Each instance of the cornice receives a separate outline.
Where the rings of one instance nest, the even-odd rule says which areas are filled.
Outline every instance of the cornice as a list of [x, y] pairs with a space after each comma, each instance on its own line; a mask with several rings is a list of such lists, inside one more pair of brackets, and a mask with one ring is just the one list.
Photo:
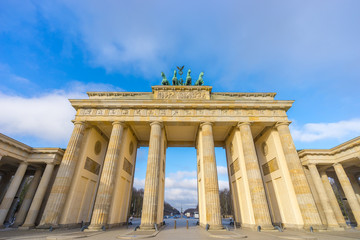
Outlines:
[[64, 149], [58, 148], [33, 148], [32, 150], [32, 154], [38, 154], [36, 153], [45, 154], [58, 154], [62, 156], [64, 153], [65, 152]]
[[213, 92], [212, 95], [215, 96], [220, 96], [237, 97], [259, 97], [263, 98], [268, 97], [274, 98], [276, 95], [276, 93], [263, 93], [253, 92], [255, 93], [247, 92]]
[[130, 97], [137, 96], [145, 96], [152, 95], [152, 93], [150, 92], [87, 92], [87, 94], [89, 97], [90, 98], [94, 98], [111, 97], [127, 97], [132, 96]]
[[212, 90], [212, 86], [184, 86], [180, 85], [176, 86], [171, 85], [165, 86], [167, 85], [159, 85], [155, 86], [152, 86], [152, 92], [154, 92], [156, 90], [187, 90], [203, 90], [211, 92]]
[[20, 150], [25, 151], [27, 153], [31, 153], [32, 149], [31, 147], [14, 139], [9, 137], [5, 135], [0, 133], [0, 141], [6, 144], [16, 148]]
[[307, 155], [321, 155], [332, 156], [350, 149], [360, 145], [360, 136], [334, 147], [330, 149], [304, 149], [298, 152], [299, 157], [304, 157]]
[[228, 101], [224, 100], [220, 101], [214, 100], [193, 101], [177, 100], [141, 100], [109, 99], [70, 99], [72, 106], [77, 110], [80, 108], [97, 108], [95, 109], [104, 108], [153, 108], [155, 107], [160, 109], [163, 108], [172, 108], [176, 109], [195, 108], [201, 109], [202, 108], [227, 109], [245, 108], [252, 109], [283, 109], [288, 110], [292, 105], [294, 101], [290, 100], [265, 100], [261, 101], [257, 100]]
[[[0, 133], [0, 142], [2, 142], [5, 144], [20, 150], [21, 151], [23, 151], [28, 156], [31, 154], [35, 154], [39, 153], [44, 154], [57, 154], [62, 155], [64, 154], [64, 150], [60, 148], [33, 148], [27, 145], [9, 137]], [[17, 154], [13, 152], [14, 151], [7, 151], [12, 153], [13, 154]]]
[[[186, 91], [191, 90], [200, 90], [211, 91], [212, 87], [196, 86], [153, 86], [152, 88], [153, 92], [86, 92], [90, 99], [91, 98], [97, 98], [95, 99], [106, 97], [104, 98], [111, 97], [124, 97], [145, 96], [152, 96], [155, 89], [156, 90], [173, 90], [177, 91], [186, 90]], [[211, 96], [215, 96], [236, 97], [240, 98], [245, 97], [249, 97], [270, 98], [274, 98], [276, 95], [276, 93], [271, 93], [263, 92], [257, 93], [259, 92], [211, 92]]]

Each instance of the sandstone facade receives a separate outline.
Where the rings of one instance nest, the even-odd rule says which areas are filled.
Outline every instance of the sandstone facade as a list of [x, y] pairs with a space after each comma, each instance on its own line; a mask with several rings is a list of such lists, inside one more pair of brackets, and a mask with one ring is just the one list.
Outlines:
[[[26, 228], [36, 225], [40, 228], [78, 226], [82, 223], [89, 224], [89, 231], [126, 224], [129, 214], [137, 148], [144, 146], [149, 147], [141, 224], [140, 229], [152, 229], [162, 224], [165, 180], [166, 151], [167, 147], [196, 147], [196, 152], [200, 225], [212, 229], [221, 229], [219, 191], [214, 147], [225, 147], [235, 222], [237, 226], [254, 229], [272, 229], [276, 226], [300, 229], [341, 229], [347, 226], [327, 176], [336, 176], [356, 221], [360, 223], [360, 189], [358, 180], [359, 154], [359, 139], [330, 150], [305, 150], [297, 152], [290, 133], [287, 112], [294, 102], [275, 100], [275, 93], [222, 93], [212, 92], [212, 86], [153, 86], [151, 92], [89, 92], [89, 99], [69, 100], [77, 112], [74, 121], [74, 129], [65, 153], [58, 149], [32, 149], [19, 143], [13, 148], [1, 145], [0, 152], [3, 158], [0, 162], [1, 170], [8, 168], [6, 164], [18, 161], [18, 168], [11, 173], [1, 172], [1, 184], [5, 186], [10, 180], [9, 174], [15, 175], [8, 188], [2, 188], [4, 197], [0, 206], [0, 221], [4, 222], [10, 210], [17, 192], [33, 161], [39, 161], [43, 168], [31, 168], [34, 176], [15, 224]], [[56, 169], [57, 175], [52, 184], [51, 179]], [[45, 155], [53, 160], [40, 161]], [[19, 152], [15, 157], [12, 152]]]

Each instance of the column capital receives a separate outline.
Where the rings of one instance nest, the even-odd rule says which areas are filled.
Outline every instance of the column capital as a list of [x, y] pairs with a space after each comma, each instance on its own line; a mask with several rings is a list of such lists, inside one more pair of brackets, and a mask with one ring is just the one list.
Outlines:
[[289, 126], [291, 123], [291, 121], [285, 121], [283, 122], [277, 122], [274, 127], [277, 128], [280, 126], [285, 125]]
[[112, 122], [113, 127], [115, 125], [123, 125], [121, 126], [126, 127], [126, 123], [122, 121], [116, 121]]
[[203, 122], [200, 124], [200, 128], [201, 128], [206, 125], [208, 125], [212, 126], [214, 124], [211, 122]]
[[78, 125], [82, 126], [86, 128], [90, 127], [89, 123], [88, 123], [84, 121], [72, 120], [72, 121], [74, 125], [74, 126]]
[[337, 162], [332, 165], [333, 167], [339, 165], [343, 165], [339, 162]]
[[238, 128], [245, 125], [250, 126], [251, 126], [252, 122], [239, 122], [237, 125]]
[[85, 125], [87, 124], [83, 121], [73, 121], [74, 125], [78, 125], [77, 124], [81, 125]]
[[163, 122], [161, 121], [154, 121], [150, 123], [150, 126], [155, 125], [160, 125], [158, 126], [163, 127]]
[[46, 165], [56, 165], [60, 163], [60, 161], [56, 162], [55, 160], [48, 160], [50, 161], [45, 161]]

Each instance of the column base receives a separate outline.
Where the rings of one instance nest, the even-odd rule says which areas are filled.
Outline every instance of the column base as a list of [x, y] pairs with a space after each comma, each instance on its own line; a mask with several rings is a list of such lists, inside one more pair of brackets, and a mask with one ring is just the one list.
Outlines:
[[144, 231], [155, 231], [155, 225], [140, 225], [140, 228], [137, 230]]
[[275, 229], [273, 225], [269, 224], [262, 224], [264, 225], [257, 224], [253, 224], [241, 223], [241, 228], [249, 229], [251, 230], [258, 231], [258, 227], [260, 226], [261, 227], [261, 231], [279, 231]]
[[[157, 230], [155, 228], [155, 224], [153, 225], [140, 225], [140, 228], [138, 230], [148, 231], [152, 231], [153, 229], [153, 231]], [[163, 222], [159, 222], [161, 223], [157, 223], [158, 230], [164, 226]]]
[[104, 225], [97, 225], [93, 224], [95, 225], [89, 225], [87, 229], [84, 230], [86, 231], [102, 231], [106, 229], [106, 226]]
[[298, 231], [304, 231], [304, 225], [302, 224], [297, 224], [285, 223], [280, 224], [282, 225], [282, 227], [284, 230], [287, 229]]
[[44, 225], [39, 225], [35, 228], [40, 229], [45, 229], [54, 228], [55, 229], [56, 228], [60, 228], [60, 225], [56, 224], [42, 224]]
[[25, 226], [20, 226], [19, 225], [18, 230], [29, 230], [35, 228], [35, 225], [30, 226], [32, 225], [29, 225]]
[[18, 227], [22, 225], [18, 223], [15, 223], [10, 227], [15, 228], [20, 228]]
[[223, 225], [210, 225], [209, 230], [209, 231], [220, 230], [226, 230]]
[[[212, 230], [221, 230], [225, 229], [223, 225], [210, 225], [209, 223], [209, 228], [210, 232]], [[200, 226], [204, 228], [206, 228], [206, 225], [208, 224], [204, 224], [200, 223]]]
[[352, 227], [346, 224], [339, 224], [340, 227], [345, 229], [349, 229]]

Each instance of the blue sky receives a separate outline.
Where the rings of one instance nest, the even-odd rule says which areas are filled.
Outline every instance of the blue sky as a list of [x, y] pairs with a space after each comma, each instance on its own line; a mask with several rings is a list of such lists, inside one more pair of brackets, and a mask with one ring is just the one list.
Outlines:
[[[0, 0], [0, 109], [2, 113], [0, 119], [0, 132], [35, 147], [66, 147], [72, 128], [71, 120], [75, 113], [68, 102], [67, 98], [86, 98], [85, 91], [150, 91], [151, 86], [161, 83], [161, 70], [169, 77], [176, 66], [185, 65], [186, 69], [191, 68], [194, 77], [204, 70], [205, 84], [213, 86], [213, 91], [264, 92], [276, 92], [279, 100], [297, 100], [287, 114], [292, 121], [291, 130], [297, 148], [329, 148], [360, 135], [360, 103], [359, 99], [360, 71], [360, 2], [356, 0], [328, 1], [133, 1], [8, 1]], [[191, 149], [168, 149], [167, 183], [184, 176], [188, 179], [194, 179], [192, 173], [196, 168], [189, 169], [172, 163], [176, 161], [177, 151], [188, 155], [189, 167], [195, 152]], [[145, 167], [139, 159], [136, 177], [140, 187], [144, 176]], [[219, 172], [225, 164], [221, 157], [223, 153], [217, 149]], [[178, 195], [189, 195], [194, 189], [193, 182], [188, 184], [190, 191]], [[139, 149], [139, 153], [146, 162], [146, 149]], [[220, 181], [227, 181], [226, 174], [219, 174]]]

